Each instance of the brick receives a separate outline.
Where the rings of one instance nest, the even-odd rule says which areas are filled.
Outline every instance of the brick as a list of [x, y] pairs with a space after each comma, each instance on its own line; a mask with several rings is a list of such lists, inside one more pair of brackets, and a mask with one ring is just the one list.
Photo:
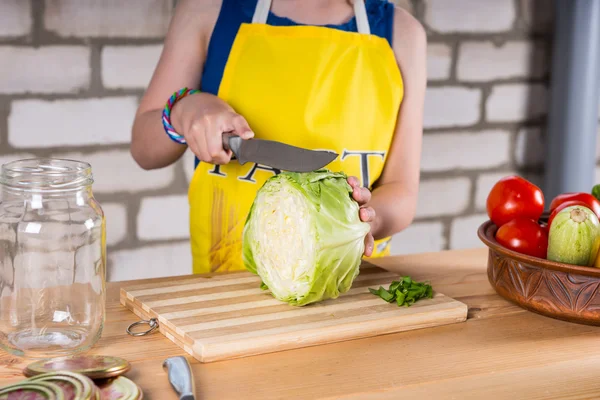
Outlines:
[[484, 1], [478, 0], [425, 0], [425, 23], [433, 30], [442, 33], [493, 33], [511, 30], [516, 17], [515, 2], [512, 0], [488, 0]]
[[461, 87], [445, 86], [447, 87], [432, 87], [427, 89], [425, 98], [424, 119], [424, 128], [460, 127], [472, 125], [478, 122], [480, 118], [481, 91], [478, 89], [473, 89]]
[[102, 52], [101, 65], [102, 80], [104, 87], [111, 88], [146, 88], [149, 83], [160, 56], [162, 49], [162, 45], [149, 45], [145, 46], [105, 46]]
[[433, 172], [458, 169], [494, 168], [509, 162], [510, 149], [510, 132], [502, 130], [489, 130], [475, 133], [461, 132], [426, 133], [423, 138], [423, 146], [421, 166], [421, 170], [427, 172]]
[[545, 142], [542, 136], [541, 128], [537, 127], [535, 128], [523, 128], [519, 130], [517, 137], [515, 152], [515, 160], [518, 167], [536, 167], [544, 165], [545, 154], [546, 152]]
[[450, 249], [463, 249], [483, 247], [485, 246], [482, 241], [478, 238], [477, 231], [480, 225], [484, 222], [489, 219], [486, 213], [456, 218], [452, 221], [450, 233]]
[[104, 212], [106, 220], [106, 237], [107, 245], [110, 246], [116, 245], [122, 242], [127, 237], [127, 213], [125, 205], [117, 203], [101, 203], [101, 206]]
[[168, 186], [173, 182], [175, 169], [173, 165], [164, 168], [147, 171], [139, 167], [127, 150], [113, 150], [88, 154], [75, 153], [63, 154], [57, 154], [56, 157], [75, 159], [85, 161], [91, 164], [94, 178], [93, 191], [97, 193], [132, 192], [161, 189]]
[[545, 115], [547, 110], [547, 99], [548, 95], [546, 87], [541, 84], [530, 84], [516, 83], [514, 84], [500, 84], [493, 87], [485, 105], [486, 109], [486, 117], [489, 122], [519, 122]]
[[521, 0], [521, 13], [526, 27], [530, 32], [539, 33], [547, 33], [552, 31], [555, 14], [555, 8], [548, 5], [547, 0]]
[[0, 75], [8, 78], [0, 80], [0, 93], [12, 94], [17, 93], [75, 93], [82, 89], [89, 87], [91, 71], [90, 62], [90, 49], [83, 46], [48, 46], [37, 48], [18, 46], [0, 46]]
[[544, 75], [547, 66], [544, 49], [539, 43], [523, 41], [509, 41], [498, 47], [492, 41], [479, 42], [471, 41], [461, 43], [459, 48], [457, 66], [457, 77], [460, 81], [471, 82], [483, 82], [501, 79], [522, 78], [538, 78]]
[[439, 251], [444, 249], [446, 242], [444, 235], [444, 225], [440, 222], [415, 222], [401, 232], [393, 236], [391, 243], [391, 248], [390, 253], [394, 255], [418, 253]]
[[176, 239], [189, 238], [189, 203], [186, 195], [173, 195], [171, 196], [153, 197], [143, 198], [141, 202], [140, 209], [137, 219], [137, 233], [138, 239], [145, 240]]
[[31, 4], [31, 0], [2, 0], [0, 3], [0, 36], [5, 36], [14, 37], [28, 35], [30, 32], [32, 27]]
[[445, 44], [433, 43], [428, 45], [427, 52], [427, 76], [428, 80], [444, 80], [449, 78], [450, 74], [452, 58], [452, 48]]
[[33, 148], [117, 144], [124, 144], [130, 142], [133, 119], [137, 109], [137, 97], [129, 96], [127, 97], [118, 97], [72, 100], [16, 100], [11, 103], [11, 111], [8, 119], [9, 143], [18, 148]]
[[114, 251], [109, 254], [109, 266], [107, 276], [107, 281], [118, 281], [151, 278], [186, 275], [192, 273], [192, 261], [190, 243], [187, 241], [179, 243], [147, 246], [129, 250]]
[[506, 176], [515, 174], [512, 172], [500, 172], [498, 173], [489, 173], [480, 175], [477, 179], [476, 184], [475, 204], [476, 210], [481, 211], [485, 211], [487, 198], [490, 191], [497, 181]]
[[99, 37], [162, 38], [166, 34], [173, 10], [171, 0], [131, 0], [127, 1], [113, 0], [98, 1], [94, 0], [45, 0], [44, 27], [62, 37]]
[[416, 218], [443, 216], [444, 215], [453, 215], [461, 213], [468, 207], [471, 189], [471, 184], [470, 179], [463, 177], [458, 178], [438, 179], [424, 180], [420, 184], [416, 214]]

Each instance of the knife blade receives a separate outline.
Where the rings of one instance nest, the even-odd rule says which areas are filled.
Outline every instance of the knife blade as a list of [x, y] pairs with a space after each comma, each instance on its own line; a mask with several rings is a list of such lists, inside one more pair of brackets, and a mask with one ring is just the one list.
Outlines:
[[337, 158], [338, 154], [330, 151], [315, 150], [311, 150], [290, 145], [276, 141], [255, 138], [244, 140], [238, 136], [225, 133], [223, 136], [223, 145], [226, 150], [231, 149], [237, 160], [242, 165], [248, 162], [254, 162], [263, 165], [269, 166], [276, 169], [294, 172], [309, 172], [321, 169]]
[[186, 358], [182, 356], [176, 356], [165, 359], [163, 363], [163, 368], [168, 371], [168, 375], [169, 381], [181, 400], [195, 400], [195, 387], [190, 365]]

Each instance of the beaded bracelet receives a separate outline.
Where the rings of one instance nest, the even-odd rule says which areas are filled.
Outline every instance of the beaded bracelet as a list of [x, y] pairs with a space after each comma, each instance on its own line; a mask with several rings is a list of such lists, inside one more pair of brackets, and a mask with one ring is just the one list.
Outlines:
[[162, 120], [164, 128], [168, 136], [174, 141], [181, 144], [186, 144], [185, 138], [181, 135], [177, 133], [171, 123], [170, 117], [172, 108], [177, 101], [189, 95], [200, 92], [199, 90], [193, 89], [183, 88], [178, 91], [172, 94], [168, 100], [163, 110], [162, 116]]

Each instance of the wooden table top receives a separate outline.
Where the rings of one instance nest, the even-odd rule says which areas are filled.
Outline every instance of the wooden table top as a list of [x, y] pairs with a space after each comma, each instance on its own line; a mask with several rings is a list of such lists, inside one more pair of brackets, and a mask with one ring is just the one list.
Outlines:
[[[197, 399], [394, 399], [402, 398], [451, 399], [561, 399], [600, 398], [600, 381], [598, 374], [600, 363], [600, 328], [560, 321], [534, 314], [511, 304], [495, 294], [486, 276], [487, 248], [391, 257], [374, 261], [376, 265], [408, 275], [418, 280], [430, 280], [435, 289], [469, 305], [469, 318], [466, 322], [449, 325], [214, 363], [200, 364], [158, 332], [144, 337], [133, 337], [126, 334], [126, 326], [140, 319], [119, 304], [119, 289], [124, 285], [134, 285], [145, 281], [108, 283], [107, 320], [102, 338], [90, 353], [121, 356], [132, 362], [132, 370], [126, 375], [143, 388], [145, 399], [177, 399], [161, 366], [163, 360], [169, 356], [185, 355], [192, 365], [196, 383]], [[28, 362], [3, 353], [0, 357], [0, 386], [23, 379], [20, 371]]]

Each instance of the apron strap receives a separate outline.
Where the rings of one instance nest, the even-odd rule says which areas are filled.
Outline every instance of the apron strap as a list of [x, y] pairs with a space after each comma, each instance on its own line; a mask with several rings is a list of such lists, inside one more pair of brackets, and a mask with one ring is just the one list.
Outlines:
[[253, 17], [252, 23], [256, 23], [265, 24], [267, 20], [271, 5], [271, 0], [258, 0]]
[[[370, 34], [370, 28], [365, 5], [363, 0], [353, 0], [353, 5], [357, 23], [358, 32], [362, 34]], [[271, 0], [258, 0], [253, 17], [252, 23], [257, 23], [264, 24], [266, 23], [271, 6]]]
[[356, 18], [357, 24], [358, 32], [362, 34], [370, 34], [370, 27], [366, 11], [366, 8], [363, 0], [353, 0], [354, 10]]

